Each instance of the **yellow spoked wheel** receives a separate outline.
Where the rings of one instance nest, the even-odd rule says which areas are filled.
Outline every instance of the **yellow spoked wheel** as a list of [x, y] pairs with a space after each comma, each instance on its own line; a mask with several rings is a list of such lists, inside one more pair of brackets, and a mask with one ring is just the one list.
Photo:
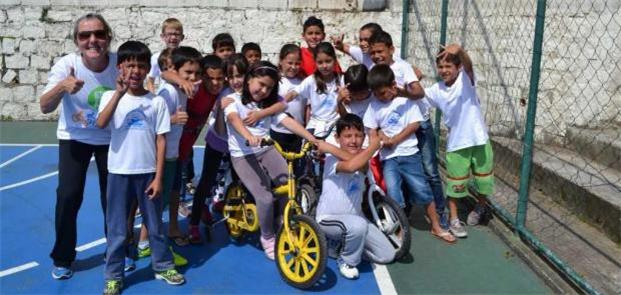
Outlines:
[[259, 222], [257, 212], [256, 205], [251, 203], [249, 203], [245, 205], [245, 218], [247, 225], [247, 231], [252, 232], [256, 232], [259, 228]]
[[324, 273], [327, 255], [326, 238], [316, 222], [310, 217], [303, 215], [293, 215], [290, 221], [290, 228], [291, 242], [289, 241], [283, 225], [279, 230], [276, 243], [275, 256], [275, 260], [280, 274], [287, 283], [297, 288], [304, 289], [308, 288], [314, 285]]
[[225, 205], [223, 209], [223, 214], [226, 219], [226, 226], [230, 236], [235, 239], [239, 239], [243, 233], [243, 229], [240, 225], [240, 223], [243, 223], [244, 217], [244, 213], [242, 209], [242, 201], [245, 195], [245, 191], [241, 185], [234, 183], [229, 186], [226, 192], [224, 201]]

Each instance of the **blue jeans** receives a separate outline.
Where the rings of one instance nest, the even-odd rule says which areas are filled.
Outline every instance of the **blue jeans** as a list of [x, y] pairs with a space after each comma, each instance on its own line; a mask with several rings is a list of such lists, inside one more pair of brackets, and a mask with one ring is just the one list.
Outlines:
[[162, 196], [149, 200], [146, 194], [145, 190], [154, 178], [154, 173], [127, 175], [108, 173], [107, 189], [108, 195], [107, 201], [106, 222], [108, 227], [106, 257], [104, 276], [106, 280], [115, 280], [122, 279], [124, 275], [124, 260], [128, 246], [127, 235], [128, 229], [127, 222], [131, 203], [137, 199], [142, 214], [143, 222], [148, 229], [150, 246], [152, 250], [152, 270], [159, 272], [174, 268], [173, 258], [164, 235], [164, 228], [162, 224]]
[[422, 156], [422, 163], [426, 179], [431, 189], [437, 212], [439, 216], [442, 216], [445, 210], [446, 203], [441, 180], [438, 170], [438, 164], [436, 152], [437, 145], [431, 120], [430, 119], [422, 122], [416, 133], [418, 143], [418, 147]]
[[433, 202], [433, 195], [425, 176], [423, 169], [421, 152], [413, 155], [393, 157], [382, 162], [384, 176], [388, 195], [396, 201], [403, 209], [406, 206], [403, 192], [401, 188], [404, 181], [409, 195], [413, 202], [420, 205], [426, 205]]

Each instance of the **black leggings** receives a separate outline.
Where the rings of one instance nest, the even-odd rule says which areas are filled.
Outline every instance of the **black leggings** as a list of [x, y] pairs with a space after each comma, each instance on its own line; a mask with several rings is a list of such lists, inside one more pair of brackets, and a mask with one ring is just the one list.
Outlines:
[[218, 170], [225, 154], [212, 148], [206, 143], [205, 148], [203, 162], [201, 176], [194, 196], [190, 221], [190, 225], [197, 225], [199, 224], [205, 200], [212, 190], [215, 184]]
[[[50, 256], [54, 261], [54, 266], [65, 267], [70, 267], [71, 263], [75, 260], [76, 253], [75, 249], [77, 241], [77, 215], [82, 203], [87, 171], [92, 155], [94, 154], [98, 172], [100, 191], [100, 200], [104, 218], [106, 212], [107, 161], [109, 145], [94, 145], [83, 143], [73, 140], [59, 140], [59, 168], [56, 207], [55, 208], [55, 222], [56, 240]], [[104, 219], [104, 233], [107, 232]]]

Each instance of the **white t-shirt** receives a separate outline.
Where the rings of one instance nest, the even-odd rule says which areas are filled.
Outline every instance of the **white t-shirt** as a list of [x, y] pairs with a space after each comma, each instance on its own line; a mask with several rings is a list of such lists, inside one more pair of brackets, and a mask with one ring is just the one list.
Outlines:
[[363, 216], [361, 208], [362, 197], [365, 186], [364, 182], [365, 178], [365, 174], [358, 171], [354, 173], [345, 173], [336, 171], [338, 160], [335, 156], [328, 154], [325, 160], [322, 187], [322, 193], [319, 199], [316, 214], [316, 218], [319, 222], [327, 215], [352, 214]]
[[425, 90], [431, 104], [442, 111], [444, 120], [446, 125], [449, 129], [447, 144], [447, 151], [450, 152], [469, 147], [486, 144], [489, 139], [485, 122], [481, 110], [480, 102], [475, 87], [466, 72], [462, 69], [453, 85], [448, 88], [444, 82], [437, 83]]
[[376, 100], [375, 96], [371, 92], [370, 94], [366, 99], [358, 101], [357, 100], [353, 100], [348, 104], [343, 104], [347, 112], [350, 113], [354, 114], [358, 116], [362, 119], [367, 110], [369, 105], [371, 101]]
[[159, 56], [161, 55], [161, 51], [158, 51], [151, 56], [151, 67], [149, 72], [147, 76], [148, 78], [152, 78], [156, 81], [158, 81], [161, 75], [161, 70], [158, 63]]
[[[233, 113], [237, 113], [242, 120], [247, 117], [247, 114], [251, 111], [256, 111], [260, 110], [256, 102], [253, 101], [245, 105], [242, 103], [241, 96], [238, 94], [234, 93], [227, 96], [234, 99], [234, 102], [229, 104], [224, 110], [224, 115], [226, 120], [229, 137], [228, 138], [228, 144], [231, 157], [242, 157], [246, 155], [261, 153], [270, 147], [258, 147], [246, 146], [246, 140], [242, 135], [238, 133], [229, 121], [228, 116]], [[245, 126], [249, 132], [255, 136], [262, 137], [267, 136], [272, 122], [274, 121], [278, 123], [288, 116], [282, 112], [276, 115], [264, 117], [253, 126]]]
[[[350, 45], [349, 48], [349, 54], [357, 63], [362, 64], [368, 68], [366, 69], [370, 69], [373, 67], [374, 63], [371, 57], [368, 53], [363, 53], [362, 49], [359, 47], [354, 45]], [[393, 60], [401, 60], [401, 59], [399, 55], [396, 51], [393, 54]]]
[[[392, 69], [395, 76], [395, 81], [398, 87], [409, 88], [409, 85], [414, 82], [420, 82], [414, 71], [412, 65], [405, 61], [401, 60], [394, 60], [393, 64], [389, 66]], [[426, 98], [424, 98], [415, 100], [423, 117], [423, 120], [426, 121], [429, 119], [429, 111], [430, 105]]]
[[[116, 174], [137, 174], [152, 173], [156, 171], [156, 135], [163, 134], [170, 131], [170, 119], [166, 103], [162, 97], [148, 93], [143, 96], [133, 96], [126, 93], [120, 100], [109, 124], [111, 132], [111, 138], [108, 156], [108, 172]], [[109, 102], [114, 92], [109, 90], [103, 94], [99, 109], [100, 113]]]
[[[162, 97], [165, 100], [170, 116], [174, 115], [179, 110], [186, 111], [187, 107], [187, 96], [175, 86], [169, 83], [164, 82], [159, 89], [157, 95]], [[166, 136], [166, 152], [165, 159], [174, 159], [178, 157], [180, 140], [183, 132], [183, 124], [171, 124], [170, 131]]]
[[315, 128], [315, 135], [321, 135], [338, 119], [337, 106], [337, 86], [342, 85], [338, 79], [334, 79], [326, 84], [326, 89], [325, 93], [317, 93], [317, 84], [314, 75], [310, 75], [302, 81], [303, 82], [293, 89], [303, 98], [307, 100], [307, 105], [310, 105], [311, 111], [311, 117], [307, 125], [308, 129]]
[[102, 94], [107, 91], [115, 88], [115, 81], [118, 76], [117, 64], [117, 55], [114, 53], [109, 53], [109, 62], [107, 67], [102, 72], [98, 73], [89, 70], [83, 63], [81, 56], [75, 53], [70, 53], [59, 60], [52, 68], [48, 76], [48, 82], [43, 92], [46, 93], [52, 89], [70, 75], [71, 68], [73, 68], [76, 79], [83, 80], [84, 84], [82, 88], [74, 94], [65, 93], [61, 100], [61, 106], [59, 110], [59, 118], [57, 130], [57, 138], [64, 140], [74, 140], [88, 144], [99, 145], [107, 145], [110, 141], [110, 132], [109, 128], [101, 129], [96, 126], [98, 110]]
[[[289, 114], [298, 122], [302, 125], [304, 125], [306, 101], [307, 100], [299, 95], [287, 103], [287, 107], [285, 112]], [[291, 79], [286, 77], [282, 77], [280, 81], [279, 90], [279, 95], [283, 97], [292, 89], [300, 84], [301, 84], [302, 80], [295, 78]], [[272, 124], [271, 129], [277, 132], [290, 134], [293, 133], [280, 124], [275, 124], [273, 121]]]
[[[395, 97], [391, 102], [383, 102], [377, 99], [373, 100], [369, 105], [368, 109], [364, 116], [363, 120], [365, 128], [374, 129], [380, 128], [387, 136], [392, 137], [399, 133], [409, 124], [415, 122], [420, 122], [423, 120], [418, 107], [414, 101], [404, 97]], [[418, 152], [417, 144], [418, 142], [414, 132], [407, 138], [395, 147], [391, 148], [382, 148], [380, 151], [380, 158], [383, 160], [399, 156], [407, 156], [412, 155]]]

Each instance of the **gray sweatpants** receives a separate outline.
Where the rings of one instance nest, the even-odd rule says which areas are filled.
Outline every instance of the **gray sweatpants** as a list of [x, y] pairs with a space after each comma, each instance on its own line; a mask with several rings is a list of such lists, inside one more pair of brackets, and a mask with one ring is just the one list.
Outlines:
[[357, 266], [360, 262], [362, 257], [372, 262], [382, 264], [390, 263], [394, 258], [396, 251], [385, 235], [365, 218], [354, 214], [346, 214], [342, 215], [329, 215], [321, 216], [320, 227], [329, 239], [339, 240], [341, 244], [341, 252], [338, 259], [339, 259], [351, 266]]
[[[241, 181], [250, 193], [255, 198], [261, 233], [262, 237], [266, 239], [274, 236], [274, 196], [272, 193], [272, 188], [283, 184], [287, 182], [287, 164], [285, 159], [272, 147], [264, 152], [240, 157], [232, 157], [231, 160], [232, 165]], [[279, 216], [282, 210], [287, 200], [283, 197], [279, 197]]]

